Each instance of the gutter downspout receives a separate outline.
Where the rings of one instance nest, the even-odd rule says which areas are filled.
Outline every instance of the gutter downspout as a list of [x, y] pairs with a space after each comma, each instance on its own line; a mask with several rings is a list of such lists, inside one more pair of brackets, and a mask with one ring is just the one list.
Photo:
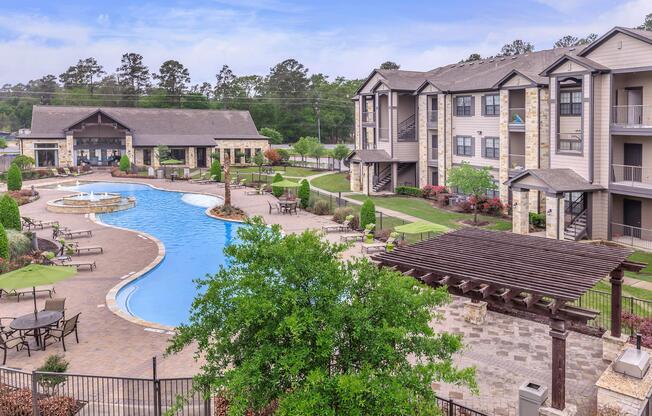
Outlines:
[[590, 89], [589, 112], [589, 173], [589, 181], [592, 185], [594, 182], [594, 97], [595, 87], [594, 74], [591, 74], [590, 83], [591, 81]]

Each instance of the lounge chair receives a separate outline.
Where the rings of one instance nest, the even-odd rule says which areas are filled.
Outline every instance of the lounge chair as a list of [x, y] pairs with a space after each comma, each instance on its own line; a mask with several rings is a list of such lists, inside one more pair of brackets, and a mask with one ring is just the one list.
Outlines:
[[279, 214], [281, 213], [280, 207], [278, 203], [274, 205], [273, 205], [268, 201], [267, 200], [269, 207], [269, 214], [272, 214], [273, 209], [274, 210]]
[[74, 238], [83, 237], [92, 237], [92, 230], [64, 230], [66, 231], [62, 231], [58, 234], [70, 239]]
[[47, 345], [46, 341], [49, 339], [53, 339], [56, 341], [61, 341], [63, 346], [64, 351], [66, 351], [65, 338], [66, 336], [70, 335], [74, 332], [77, 344], [79, 342], [77, 326], [78, 326], [79, 313], [68, 320], [65, 320], [56, 327], [47, 329], [46, 333], [43, 339], [43, 347], [45, 351]]
[[60, 173], [59, 172], [57, 168], [52, 168], [50, 169], [53, 175], [53, 176], [57, 177], [64, 176], [68, 176]]
[[101, 246], [82, 246], [74, 245], [71, 249], [75, 254], [79, 255], [83, 253], [89, 253], [98, 252], [103, 255], [103, 247]]
[[327, 232], [325, 233], [332, 232], [345, 232], [350, 230], [351, 229], [350, 220], [346, 220], [341, 224], [325, 226], [322, 227], [322, 231]]
[[27, 348], [28, 356], [31, 357], [31, 353], [30, 348], [28, 343], [23, 335], [17, 334], [15, 332], [10, 335], [6, 335], [0, 332], [0, 347], [3, 351], [3, 360], [2, 365], [6, 365], [7, 351], [10, 349], [16, 348], [18, 352], [20, 347], [20, 349]]
[[252, 190], [246, 192], [246, 195], [263, 195], [266, 193], [265, 190], [265, 185], [261, 185], [258, 189]]
[[15, 290], [5, 291], [7, 290], [0, 289], [0, 299], [4, 293], [4, 296], [16, 296], [18, 302], [20, 301], [20, 297], [28, 295], [33, 297], [34, 292], [37, 294], [43, 293], [47, 293], [50, 298], [52, 298], [52, 293], [56, 293], [54, 286], [41, 286], [35, 288], [36, 290], [31, 289], [27, 289], [19, 291]]
[[61, 261], [61, 265], [66, 266], [76, 267], [78, 270], [85, 267], [89, 269], [89, 271], [92, 271], [97, 268], [95, 260], [91, 261], [66, 261]]
[[205, 184], [217, 182], [211, 177], [211, 172], [205, 172], [205, 173], [201, 175], [198, 179], [191, 179], [190, 178], [189, 183], [201, 184]]
[[69, 168], [68, 167], [64, 167], [63, 170], [67, 177], [68, 176], [78, 176], [80, 175], [76, 172], [71, 172]]
[[43, 229], [46, 227], [59, 226], [59, 221], [55, 220], [39, 220], [24, 216], [21, 217], [23, 222], [23, 226], [29, 230], [33, 228], [35, 229], [38, 228]]

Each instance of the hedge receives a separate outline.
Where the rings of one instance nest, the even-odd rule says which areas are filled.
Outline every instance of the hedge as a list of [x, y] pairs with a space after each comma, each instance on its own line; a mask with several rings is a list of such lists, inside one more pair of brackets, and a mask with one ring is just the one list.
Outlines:
[[7, 260], [9, 260], [9, 247], [8, 238], [4, 227], [0, 223], [0, 258]]
[[399, 186], [395, 188], [395, 193], [401, 195], [405, 195], [417, 197], [423, 197], [423, 192], [420, 188], [408, 186]]
[[214, 159], [211, 165], [210, 172], [210, 174], [212, 179], [218, 182], [222, 182], [222, 168], [219, 159]]
[[274, 188], [273, 183], [279, 182], [283, 180], [283, 176], [278, 172], [277, 172], [274, 177], [272, 183], [272, 194], [276, 197], [278, 198], [282, 196], [284, 192], [284, 189], [280, 187], [275, 187]]

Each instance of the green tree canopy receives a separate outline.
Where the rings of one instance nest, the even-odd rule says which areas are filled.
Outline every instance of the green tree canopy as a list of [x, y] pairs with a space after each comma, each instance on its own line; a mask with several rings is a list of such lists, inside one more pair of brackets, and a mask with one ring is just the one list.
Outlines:
[[376, 224], [376, 216], [375, 205], [373, 201], [368, 197], [363, 203], [360, 210], [360, 225], [363, 229], [369, 224]]
[[580, 46], [589, 44], [596, 40], [598, 36], [594, 33], [590, 33], [587, 37], [583, 38], [578, 38], [574, 36], [570, 35], [566, 35], [561, 38], [554, 44], [554, 48], [559, 48]]
[[9, 244], [7, 234], [4, 226], [0, 223], [0, 258], [4, 259], [5, 260], [9, 260]]
[[380, 69], [387, 70], [396, 70], [400, 69], [400, 65], [395, 62], [391, 61], [385, 61], [380, 65]]
[[[451, 169], [448, 176], [448, 185], [456, 188], [463, 194], [474, 197], [476, 200], [485, 195], [488, 190], [492, 190], [497, 188], [492, 176], [490, 167], [476, 168], [472, 166], [467, 162], [463, 162], [462, 164]], [[474, 204], [474, 222], [477, 223], [477, 204]]]
[[345, 145], [340, 143], [333, 148], [332, 153], [333, 158], [338, 160], [339, 162], [339, 168], [341, 171], [341, 161], [351, 153], [351, 151], [349, 147]]
[[645, 18], [643, 24], [637, 27], [638, 29], [652, 31], [652, 13], [650, 13], [645, 16]]
[[136, 96], [143, 93], [152, 86], [150, 80], [151, 77], [149, 69], [143, 62], [143, 56], [137, 53], [126, 53], [122, 55], [121, 64], [116, 70], [116, 74], [123, 89], [124, 94], [129, 98], [137, 98], [133, 96]]
[[124, 172], [128, 172], [131, 166], [131, 163], [128, 156], [125, 154], [123, 154], [120, 159], [119, 164], [119, 169]]
[[443, 381], [476, 389], [474, 368], [457, 369], [451, 359], [463, 346], [460, 336], [434, 331], [430, 325], [436, 310], [448, 301], [449, 296], [444, 288], [433, 289], [387, 268], [379, 268], [364, 258], [345, 262], [340, 260], [345, 245], [330, 243], [312, 231], [283, 236], [278, 225], [268, 226], [258, 217], [238, 229], [238, 241], [225, 249], [228, 267], [222, 266], [216, 274], [199, 280], [204, 289], [194, 300], [188, 324], [179, 326], [167, 353], [179, 352], [188, 345], [198, 346], [198, 354], [206, 359], [197, 381], [229, 400], [229, 415], [241, 415], [249, 410], [256, 413], [278, 399], [278, 415], [356, 415], [439, 414], [436, 397], [431, 386], [433, 382]]
[[276, 130], [272, 128], [266, 127], [265, 127], [260, 130], [260, 134], [264, 136], [269, 138], [270, 143], [275, 144], [282, 144], [283, 142], [283, 137], [281, 133]]
[[217, 158], [212, 160], [210, 171], [211, 177], [214, 181], [221, 182], [222, 178], [222, 169], [219, 158]]
[[298, 195], [300, 199], [301, 207], [302, 208], [304, 209], [308, 207], [310, 199], [310, 185], [308, 180], [307, 179], [303, 179], [300, 184], [298, 192]]
[[317, 137], [301, 137], [297, 142], [292, 145], [292, 149], [302, 157], [302, 161], [305, 161], [305, 156], [309, 155], [313, 150], [319, 143]]
[[500, 56], [511, 56], [516, 55], [523, 54], [534, 51], [534, 46], [532, 43], [521, 40], [515, 40], [510, 43], [503, 46], [500, 52]]

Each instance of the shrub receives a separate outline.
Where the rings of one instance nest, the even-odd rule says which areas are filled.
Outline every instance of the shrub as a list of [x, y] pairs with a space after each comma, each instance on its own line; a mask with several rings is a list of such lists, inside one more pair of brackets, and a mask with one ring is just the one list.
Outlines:
[[300, 199], [300, 204], [303, 209], [307, 208], [309, 204], [310, 196], [310, 185], [308, 181], [309, 180], [304, 179], [301, 183], [298, 191], [298, 195]]
[[343, 207], [335, 209], [333, 217], [333, 221], [342, 224], [348, 217], [350, 221], [350, 225], [352, 229], [358, 229], [359, 225], [359, 217], [352, 208], [348, 207]]
[[38, 404], [40, 409], [40, 416], [69, 416], [77, 413], [78, 407], [76, 400], [72, 397], [60, 396], [52, 396], [39, 400]]
[[12, 163], [17, 165], [21, 171], [28, 169], [35, 164], [35, 160], [32, 158], [28, 156], [24, 155], [17, 155], [12, 162]]
[[271, 165], [279, 165], [282, 160], [282, 158], [278, 151], [274, 149], [270, 148], [264, 152], [264, 157], [268, 160]]
[[7, 234], [4, 227], [1, 223], [0, 226], [0, 258], [7, 260], [9, 260], [9, 246]]
[[398, 186], [395, 191], [397, 195], [398, 194], [401, 195], [405, 195], [417, 197], [423, 197], [423, 193], [422, 190], [416, 187], [406, 186]]
[[276, 149], [277, 152], [281, 158], [281, 163], [283, 164], [287, 164], [290, 158], [290, 152], [286, 149]]
[[331, 208], [328, 202], [320, 199], [320, 200], [315, 201], [313, 206], [312, 208], [312, 212], [316, 215], [326, 215], [331, 214]]
[[[37, 369], [37, 371], [51, 373], [65, 373], [69, 366], [69, 362], [61, 355], [55, 354], [48, 357], [43, 365]], [[45, 388], [53, 388], [65, 381], [65, 376], [45, 375], [40, 375], [38, 378], [38, 383]]]
[[477, 208], [478, 213], [497, 216], [502, 215], [505, 209], [505, 205], [501, 202], [499, 198], [487, 198], [486, 195], [478, 198], [474, 197], [470, 197], [463, 201], [457, 204], [457, 208], [461, 211], [467, 213], [477, 212], [473, 207]]
[[376, 218], [375, 205], [371, 199], [366, 199], [361, 208], [360, 213], [360, 227], [365, 228], [369, 224], [375, 224]]
[[22, 174], [20, 169], [17, 165], [12, 163], [8, 171], [7, 176], [7, 182], [8, 190], [12, 191], [16, 191], [22, 189]]
[[31, 239], [21, 232], [11, 229], [7, 229], [6, 234], [8, 241], [9, 254], [9, 258], [14, 259], [28, 254], [31, 250]]
[[5, 228], [10, 229], [21, 230], [21, 220], [18, 205], [17, 203], [9, 194], [5, 193], [1, 199], [0, 197], [0, 222]]
[[17, 390], [9, 391], [3, 394], [0, 394], [0, 408], [2, 412], [1, 415], [16, 416], [32, 415], [32, 392], [28, 389], [19, 389]]
[[221, 182], [222, 180], [222, 168], [219, 159], [214, 159], [211, 165], [210, 172], [211, 178], [215, 180], [216, 181]]
[[628, 312], [622, 313], [622, 321], [624, 326], [629, 329], [633, 330], [634, 333], [640, 333], [642, 336], [642, 345], [647, 348], [652, 348], [652, 318], [647, 318], [634, 314]]
[[[275, 197], [279, 198], [278, 197], [282, 196], [283, 192], [284, 192], [283, 188], [279, 187], [275, 187], [272, 185], [272, 193]], [[272, 184], [278, 182], [282, 181], [283, 180], [283, 176], [278, 172], [277, 172], [274, 177], [272, 183]]]
[[535, 227], [540, 228], [545, 228], [546, 226], [546, 218], [545, 214], [539, 213], [530, 212], [529, 215], [529, 223]]
[[424, 198], [437, 198], [439, 194], [445, 193], [449, 193], [449, 191], [446, 186], [436, 185], [425, 185], [421, 190], [422, 194]]
[[130, 168], [131, 164], [129, 159], [127, 155], [125, 154], [121, 156], [119, 163], [119, 169], [123, 172], [128, 172]]

